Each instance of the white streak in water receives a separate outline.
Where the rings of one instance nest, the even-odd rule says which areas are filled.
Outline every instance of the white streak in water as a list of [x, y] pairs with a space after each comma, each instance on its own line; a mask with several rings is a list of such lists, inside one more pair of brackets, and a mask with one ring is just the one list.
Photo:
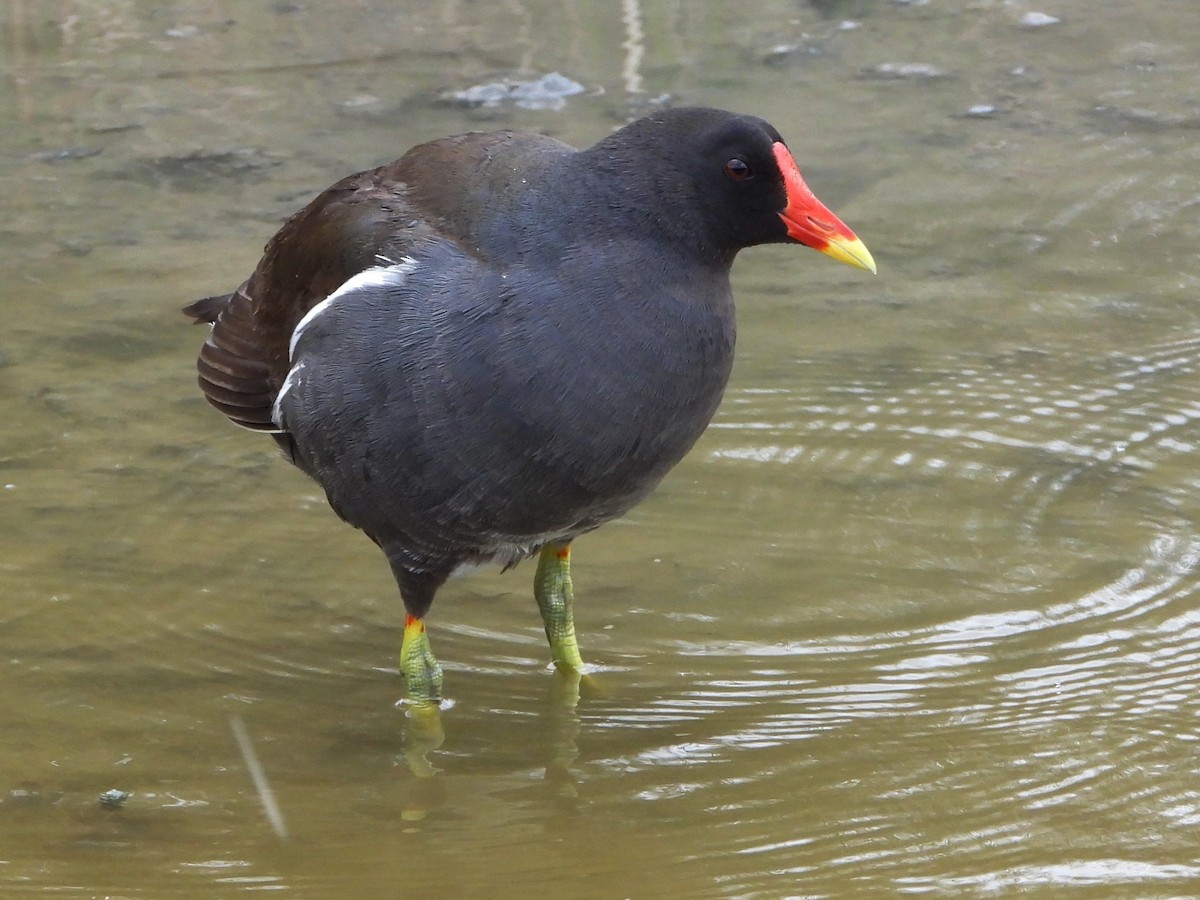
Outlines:
[[240, 717], [231, 717], [230, 724], [251, 778], [264, 809], [267, 818], [277, 836], [284, 841], [288, 838], [288, 831], [281, 812], [262, 765], [258, 758], [245, 726]]

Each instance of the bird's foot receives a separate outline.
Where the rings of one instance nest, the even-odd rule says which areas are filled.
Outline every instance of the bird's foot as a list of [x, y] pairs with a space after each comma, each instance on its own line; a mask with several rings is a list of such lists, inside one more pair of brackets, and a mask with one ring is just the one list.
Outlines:
[[410, 707], [417, 708], [438, 709], [441, 700], [443, 677], [442, 670], [431, 650], [423, 619], [408, 615], [406, 619], [400, 657], [400, 668], [406, 683], [407, 701]]

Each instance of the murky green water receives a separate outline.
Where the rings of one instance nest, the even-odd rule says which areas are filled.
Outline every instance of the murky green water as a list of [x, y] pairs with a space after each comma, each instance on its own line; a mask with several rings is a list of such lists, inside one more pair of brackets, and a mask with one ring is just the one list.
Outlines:
[[[1174, 897], [1199, 895], [1200, 517], [1196, 510], [1200, 267], [1200, 9], [1190, 2], [844, 2], [180, 3], [7, 1], [0, 9], [0, 271], [5, 272], [0, 350], [0, 895], [217, 897], [264, 890], [299, 897], [833, 897], [901, 894]], [[432, 632], [453, 700], [431, 779], [412, 775], [395, 664], [402, 610], [382, 555], [328, 511], [317, 488], [202, 403], [191, 368], [202, 334], [177, 312], [181, 303], [237, 284], [280, 219], [340, 175], [390, 159], [426, 138], [477, 127], [529, 127], [585, 145], [660, 95], [762, 114], [787, 136], [815, 190], [865, 238], [881, 267], [874, 279], [803, 250], [757, 249], [738, 260], [739, 363], [718, 423], [649, 503], [576, 545], [578, 616], [585, 654], [600, 670], [579, 698], [551, 671], [529, 585], [532, 566], [451, 582], [434, 607]], [[556, 70], [587, 88], [557, 109], [466, 108], [438, 97], [502, 78], [527, 81]], [[230, 727], [243, 720], [276, 794], [290, 837], [272, 831]], [[113, 788], [133, 794], [119, 810], [98, 800]], [[1031, 11], [1062, 21], [1022, 26]]]

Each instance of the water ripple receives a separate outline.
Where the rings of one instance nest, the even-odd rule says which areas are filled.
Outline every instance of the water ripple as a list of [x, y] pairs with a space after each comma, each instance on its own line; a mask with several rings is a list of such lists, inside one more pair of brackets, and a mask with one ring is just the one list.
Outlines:
[[[1200, 823], [1200, 796], [1180, 774], [1195, 773], [1200, 667], [1200, 531], [1185, 505], [1198, 483], [1189, 468], [1200, 405], [1194, 395], [1200, 340], [1185, 340], [1137, 354], [1093, 358], [1016, 353], [931, 369], [838, 365], [858, 375], [851, 383], [797, 379], [810, 387], [737, 393], [710, 449], [710, 464], [736, 467], [791, 466], [806, 485], [805, 506], [819, 523], [805, 537], [818, 544], [829, 526], [828, 552], [854, 553], [869, 572], [872, 541], [905, 539], [927, 551], [932, 569], [960, 570], [962, 600], [927, 604], [910, 622], [899, 616], [905, 581], [895, 570], [863, 583], [891, 593], [877, 617], [868, 599], [829, 600], [830, 610], [859, 610], [853, 624], [800, 638], [781, 612], [763, 624], [731, 612], [747, 633], [707, 635], [708, 622], [680, 620], [668, 653], [695, 670], [690, 688], [596, 711], [595, 728], [637, 728], [646, 734], [640, 751], [596, 758], [594, 766], [629, 779], [644, 802], [704, 805], [717, 841], [754, 864], [718, 881], [731, 896], [769, 895], [781, 876], [796, 879], [808, 895], [853, 879], [891, 883], [896, 893], [998, 891], [1043, 887], [1153, 885], [1200, 877], [1200, 868], [1154, 860], [1176, 858], [1187, 838], [1170, 831]], [[1060, 851], [1059, 865], [1025, 857], [1029, 842]], [[1098, 819], [1101, 834], [1124, 834], [1122, 848], [1102, 847], [1088, 836]], [[898, 504], [894, 534], [878, 535], [885, 502]], [[786, 783], [808, 794], [763, 799], [771, 783]], [[860, 519], [849, 496], [872, 507]], [[758, 774], [735, 762], [750, 756]], [[799, 605], [812, 588], [794, 588]]]

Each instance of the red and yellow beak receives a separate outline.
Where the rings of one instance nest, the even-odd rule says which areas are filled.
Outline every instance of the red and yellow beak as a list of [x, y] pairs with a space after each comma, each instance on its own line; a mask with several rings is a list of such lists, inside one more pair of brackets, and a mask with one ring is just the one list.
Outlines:
[[788, 236], [796, 241], [830, 256], [834, 259], [876, 273], [876, 266], [870, 253], [849, 227], [818, 200], [804, 181], [792, 154], [782, 142], [776, 142], [773, 146], [774, 155], [784, 180], [787, 203], [780, 216], [786, 226]]

